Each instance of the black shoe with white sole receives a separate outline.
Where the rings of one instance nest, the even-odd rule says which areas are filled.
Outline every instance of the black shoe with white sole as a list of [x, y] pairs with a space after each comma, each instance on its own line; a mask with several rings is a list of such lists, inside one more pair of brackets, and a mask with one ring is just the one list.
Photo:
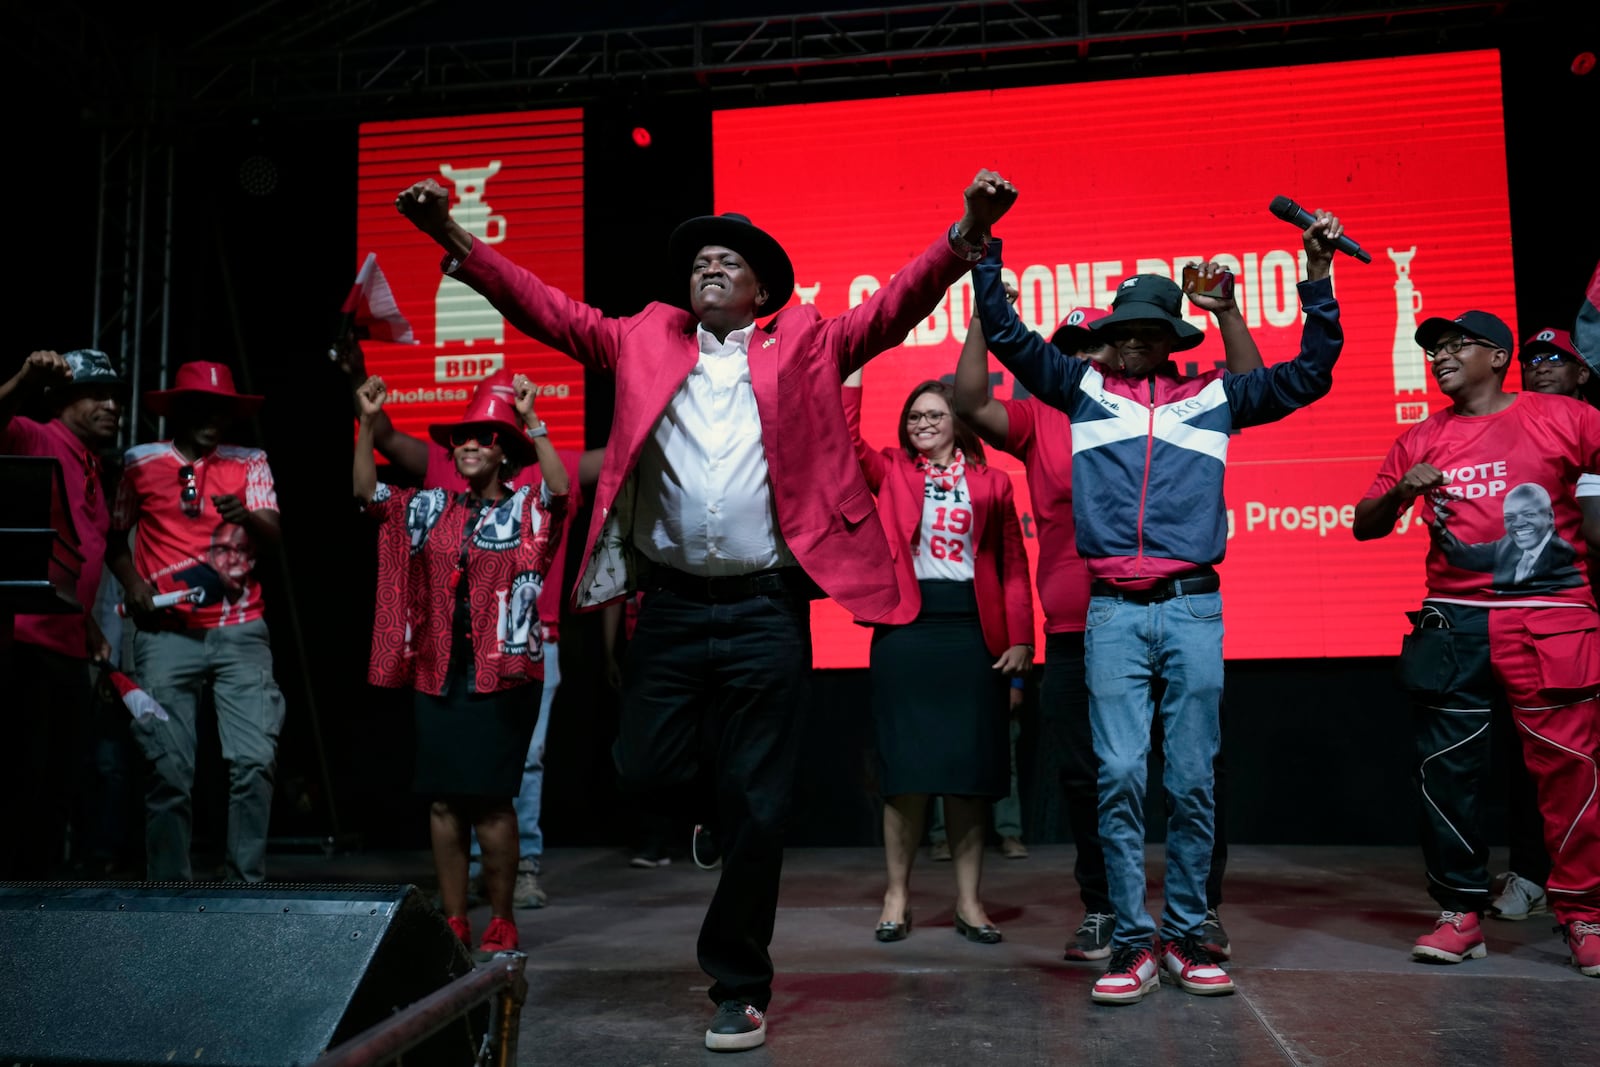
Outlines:
[[758, 1047], [764, 1044], [766, 1033], [764, 1013], [752, 1005], [733, 1000], [728, 1000], [721, 1003], [706, 1032], [705, 1039], [706, 1048], [713, 1051], [742, 1051]]
[[707, 824], [697, 824], [694, 829], [691, 852], [692, 859], [697, 866], [705, 870], [714, 870], [720, 863], [721, 857], [714, 829]]

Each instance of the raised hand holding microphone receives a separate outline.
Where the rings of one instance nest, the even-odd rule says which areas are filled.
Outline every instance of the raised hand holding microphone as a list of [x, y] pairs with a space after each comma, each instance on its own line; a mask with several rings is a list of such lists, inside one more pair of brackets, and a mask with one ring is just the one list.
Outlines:
[[[1284, 196], [1278, 196], [1273, 199], [1268, 208], [1272, 214], [1304, 231], [1309, 230], [1316, 221], [1321, 212], [1315, 214], [1308, 212], [1294, 201]], [[1371, 256], [1355, 242], [1343, 234], [1341, 230], [1334, 242], [1333, 248], [1355, 258], [1364, 263], [1371, 263]]]

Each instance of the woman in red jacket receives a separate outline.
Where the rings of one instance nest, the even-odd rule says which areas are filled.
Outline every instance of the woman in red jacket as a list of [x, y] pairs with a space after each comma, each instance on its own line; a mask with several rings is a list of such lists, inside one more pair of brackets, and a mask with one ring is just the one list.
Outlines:
[[943, 795], [956, 880], [955, 930], [969, 940], [989, 944], [1002, 940], [978, 897], [988, 802], [1009, 794], [1008, 676], [1027, 672], [1032, 662], [1033, 617], [1028, 569], [1009, 475], [985, 466], [981, 442], [954, 413], [951, 387], [933, 380], [913, 388], [901, 412], [898, 448], [873, 449], [861, 440], [859, 376], [852, 376], [844, 392], [846, 415], [867, 482], [876, 494], [901, 596], [899, 608], [873, 630], [870, 671], [880, 788], [885, 799], [884, 830], [888, 884], [876, 936], [879, 941], [900, 941], [911, 931], [910, 876], [930, 795]]
[[[471, 945], [467, 916], [468, 826], [477, 830], [492, 917], [476, 954], [481, 958], [519, 945], [513, 914], [513, 891], [519, 855], [518, 829], [512, 801], [520, 789], [525, 754], [538, 718], [544, 649], [535, 605], [559, 542], [569, 486], [568, 474], [534, 411], [534, 387], [524, 375], [516, 375], [514, 407], [491, 390], [479, 390], [459, 423], [431, 425], [430, 436], [450, 449], [455, 468], [468, 485], [466, 493], [395, 488], [378, 482], [373, 454], [374, 423], [387, 396], [382, 378], [370, 377], [357, 392], [360, 417], [353, 472], [354, 495], [380, 523], [378, 590], [369, 678], [372, 685], [413, 688], [418, 757], [413, 789], [431, 798], [430, 836], [443, 909], [456, 936]], [[518, 468], [537, 461], [544, 485], [509, 488]]]

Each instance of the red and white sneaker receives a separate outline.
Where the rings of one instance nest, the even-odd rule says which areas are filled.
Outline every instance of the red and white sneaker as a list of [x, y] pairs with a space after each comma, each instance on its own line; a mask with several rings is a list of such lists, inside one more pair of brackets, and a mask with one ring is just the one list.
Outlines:
[[1570, 962], [1578, 968], [1581, 974], [1591, 977], [1600, 977], [1600, 923], [1586, 922], [1574, 922], [1567, 925], [1565, 935], [1570, 954]]
[[1483, 958], [1487, 953], [1482, 934], [1479, 916], [1475, 913], [1442, 911], [1433, 932], [1417, 938], [1412, 953], [1414, 958], [1425, 962], [1460, 963], [1469, 958]]
[[1165, 941], [1162, 946], [1163, 964], [1166, 971], [1185, 991], [1198, 995], [1226, 995], [1235, 992], [1233, 980], [1217, 962], [1215, 957], [1204, 945], [1200, 937], [1192, 934], [1175, 941]]
[[1114, 949], [1106, 972], [1093, 986], [1091, 997], [1094, 1002], [1110, 1004], [1134, 1003], [1159, 986], [1159, 971], [1150, 945], [1123, 945]]

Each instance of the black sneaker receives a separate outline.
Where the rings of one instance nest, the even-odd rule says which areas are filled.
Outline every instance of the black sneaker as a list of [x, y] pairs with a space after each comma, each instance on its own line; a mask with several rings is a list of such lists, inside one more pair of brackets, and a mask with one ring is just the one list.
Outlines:
[[1067, 960], [1092, 961], [1108, 958], [1111, 954], [1111, 944], [1115, 923], [1115, 916], [1111, 913], [1091, 913], [1086, 914], [1084, 919], [1065, 948], [1063, 958]]
[[720, 863], [720, 852], [713, 828], [705, 824], [696, 824], [692, 840], [691, 855], [694, 863], [703, 870], [714, 870]]
[[734, 1000], [722, 1001], [706, 1032], [705, 1043], [707, 1049], [715, 1051], [740, 1051], [755, 1048], [764, 1044], [766, 1032], [764, 1014], [752, 1005]]
[[1231, 959], [1231, 946], [1228, 935], [1220, 920], [1217, 909], [1209, 908], [1202, 929], [1202, 944], [1213, 956], [1224, 960]]

